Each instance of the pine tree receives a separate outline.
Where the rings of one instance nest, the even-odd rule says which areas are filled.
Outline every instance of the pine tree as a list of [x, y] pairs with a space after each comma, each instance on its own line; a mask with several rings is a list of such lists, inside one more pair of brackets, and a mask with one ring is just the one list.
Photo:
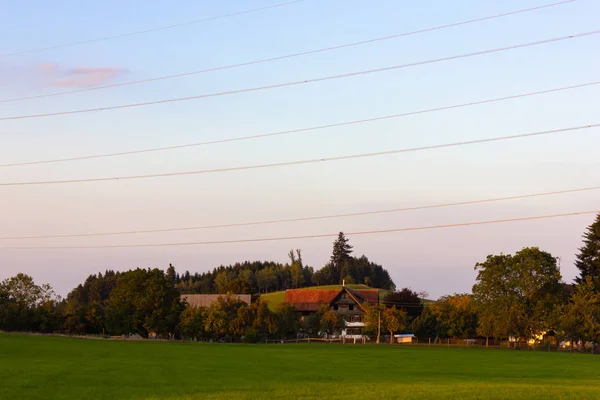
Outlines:
[[594, 223], [588, 227], [584, 235], [584, 245], [579, 249], [579, 253], [575, 262], [576, 267], [580, 270], [580, 275], [575, 279], [578, 285], [585, 281], [587, 276], [591, 277], [594, 283], [596, 291], [600, 291], [600, 214], [598, 214]]
[[172, 264], [169, 264], [169, 266], [166, 272], [167, 277], [170, 282], [174, 285], [177, 283], [177, 276], [175, 268]]
[[333, 251], [330, 262], [336, 273], [338, 281], [343, 275], [342, 270], [346, 264], [347, 265], [350, 260], [351, 255], [353, 247], [349, 244], [349, 240], [345, 236], [343, 232], [340, 232], [336, 240], [333, 245]]

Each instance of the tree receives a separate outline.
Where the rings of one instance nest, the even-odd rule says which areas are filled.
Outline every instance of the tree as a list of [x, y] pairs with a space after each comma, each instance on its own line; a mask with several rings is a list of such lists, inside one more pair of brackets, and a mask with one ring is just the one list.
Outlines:
[[421, 299], [417, 293], [408, 288], [403, 288], [402, 290], [394, 292], [389, 292], [385, 297], [385, 303], [388, 308], [393, 306], [406, 312], [409, 321], [412, 321], [421, 315], [424, 308]]
[[[365, 334], [374, 335], [379, 333], [379, 329], [383, 312], [385, 311], [385, 307], [381, 304], [377, 305], [370, 305], [367, 303], [363, 305], [366, 313], [363, 318], [363, 322], [365, 325], [363, 331]], [[377, 339], [377, 343], [379, 343], [379, 336]]]
[[275, 289], [277, 286], [277, 277], [268, 269], [262, 269], [256, 273], [256, 279], [259, 291], [266, 293], [271, 289]]
[[277, 322], [275, 314], [269, 309], [267, 301], [259, 299], [251, 305], [252, 315], [252, 327], [256, 332], [258, 336], [265, 336], [273, 334], [277, 329]]
[[292, 288], [298, 288], [303, 286], [305, 281], [304, 276], [304, 268], [300, 249], [296, 249], [296, 255], [292, 249], [289, 253], [290, 261], [290, 272], [291, 278]]
[[489, 342], [489, 338], [494, 336], [497, 331], [494, 325], [496, 320], [495, 316], [492, 311], [484, 308], [478, 310], [477, 317], [477, 325], [476, 332], [477, 334], [486, 338], [486, 347], [488, 347]]
[[471, 294], [454, 294], [454, 295], [444, 296], [429, 305], [430, 312], [435, 316], [438, 325], [437, 330], [437, 334], [444, 337], [461, 338], [463, 339], [475, 337], [477, 328], [477, 311]]
[[96, 275], [92, 275], [88, 276], [84, 283], [79, 285], [68, 294], [64, 308], [64, 316], [65, 320], [64, 327], [68, 333], [88, 333], [95, 334], [102, 333], [105, 329], [106, 311], [109, 296], [116, 285], [118, 277], [120, 273], [108, 269], [104, 274], [100, 273]]
[[37, 285], [31, 276], [21, 273], [0, 283], [0, 329], [10, 331], [26, 331], [49, 332], [59, 329], [62, 324], [62, 317], [59, 306], [60, 300], [48, 284]]
[[156, 269], [138, 269], [120, 275], [114, 289], [110, 292], [107, 311], [107, 324], [112, 332], [119, 334], [136, 333], [147, 338], [150, 333], [165, 337], [173, 335], [179, 322], [180, 316], [183, 306], [179, 299], [179, 294], [162, 270]]
[[[248, 305], [232, 293], [231, 292], [218, 297], [208, 308], [205, 321], [205, 330], [214, 337], [219, 338], [231, 337], [243, 334], [242, 325], [249, 324], [249, 320]], [[245, 310], [240, 312], [240, 308]]]
[[178, 327], [179, 331], [183, 337], [194, 340], [198, 340], [204, 337], [205, 333], [205, 329], [206, 309], [202, 307], [193, 307], [187, 306], [181, 314], [180, 321]]
[[169, 264], [169, 266], [166, 272], [166, 274], [169, 280], [172, 284], [172, 285], [176, 285], [178, 282], [177, 276], [175, 268], [172, 264]]
[[600, 297], [595, 291], [594, 283], [591, 276], [588, 276], [576, 286], [573, 294], [568, 302], [558, 307], [558, 334], [568, 340], [572, 343], [576, 341], [597, 343], [600, 339]]
[[394, 306], [390, 308], [386, 308], [382, 315], [382, 324], [389, 333], [390, 335], [390, 344], [394, 343], [393, 342], [393, 337], [394, 333], [398, 332], [406, 328], [407, 315], [405, 311], [398, 309]]
[[350, 260], [350, 256], [352, 252], [353, 247], [349, 244], [349, 240], [345, 236], [343, 232], [340, 232], [336, 240], [333, 245], [333, 250], [331, 258], [330, 263], [336, 273], [336, 277], [339, 283], [340, 277], [344, 276], [346, 271], [344, 271], [345, 264]]
[[1, 285], [3, 293], [4, 292], [12, 299], [21, 306], [29, 308], [33, 308], [42, 303], [53, 299], [55, 295], [50, 285], [46, 284], [40, 286], [36, 285], [32, 277], [22, 273], [18, 273], [17, 275], [3, 281]]
[[549, 253], [542, 251], [537, 248], [525, 248], [513, 255], [489, 255], [485, 262], [477, 263], [474, 269], [478, 271], [476, 283], [473, 287], [474, 298], [479, 309], [484, 311], [490, 320], [486, 321], [494, 329], [493, 336], [504, 338], [512, 337], [525, 340], [534, 338], [539, 334], [551, 329], [552, 311], [556, 304], [560, 302], [562, 289], [561, 284], [561, 277], [557, 264], [557, 260]]
[[596, 292], [600, 292], [600, 214], [598, 214], [595, 221], [589, 226], [584, 234], [584, 245], [579, 249], [579, 253], [575, 262], [576, 267], [579, 269], [580, 273], [576, 279], [576, 283], [580, 284], [585, 281], [587, 277], [591, 277]]
[[233, 274], [229, 271], [224, 269], [216, 275], [214, 280], [217, 293], [222, 294], [226, 294], [229, 289], [229, 285], [233, 278]]
[[275, 313], [277, 325], [277, 333], [279, 337], [284, 338], [289, 335], [294, 334], [298, 332], [300, 324], [298, 315], [297, 311], [294, 306], [286, 303], [281, 303], [277, 308]]
[[252, 289], [249, 283], [242, 279], [238, 278], [233, 280], [228, 283], [225, 289], [225, 292], [231, 292], [237, 294], [250, 294], [252, 293]]

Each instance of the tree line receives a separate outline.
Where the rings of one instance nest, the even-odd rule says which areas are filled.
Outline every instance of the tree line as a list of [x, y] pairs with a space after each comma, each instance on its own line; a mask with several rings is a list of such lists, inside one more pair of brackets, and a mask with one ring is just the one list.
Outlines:
[[372, 262], [364, 255], [357, 257], [351, 256], [352, 248], [344, 234], [340, 233], [334, 244], [330, 262], [318, 270], [304, 264], [301, 250], [291, 250], [288, 255], [290, 261], [285, 264], [273, 262], [250, 262], [238, 263], [228, 266], [220, 266], [208, 272], [192, 274], [188, 271], [180, 275], [173, 266], [169, 266], [167, 273], [179, 291], [186, 294], [201, 293], [211, 293], [224, 294], [228, 292], [243, 294], [265, 293], [307, 287], [339, 284], [343, 281], [349, 284], [365, 284], [369, 286], [390, 290], [394, 289], [395, 285], [388, 272], [382, 266]]
[[[334, 334], [344, 328], [344, 315], [330, 309], [325, 305], [312, 315], [301, 317], [292, 306], [284, 303], [273, 309], [260, 296], [268, 289], [256, 279], [262, 270], [274, 275], [288, 270], [286, 277], [277, 277], [279, 287], [301, 287], [314, 283], [315, 277], [326, 276], [326, 283], [353, 282], [382, 282], [387, 284], [388, 293], [378, 305], [366, 306], [365, 333], [371, 335], [386, 334], [391, 338], [394, 333], [413, 333], [421, 339], [476, 338], [544, 342], [550, 338], [594, 344], [600, 340], [600, 214], [585, 232], [583, 246], [579, 249], [576, 264], [580, 274], [572, 285], [563, 282], [556, 257], [536, 247], [525, 248], [513, 254], [490, 255], [474, 266], [477, 276], [472, 292], [445, 296], [434, 302], [424, 303], [421, 295], [406, 287], [397, 291], [386, 270], [363, 257], [355, 258], [351, 256], [352, 249], [342, 232], [335, 242], [330, 262], [316, 273], [302, 263], [301, 251], [290, 252], [290, 262], [278, 269], [276, 263], [245, 263], [216, 269], [205, 274], [179, 275], [172, 265], [165, 271], [158, 269], [137, 269], [124, 272], [109, 271], [90, 276], [64, 299], [57, 298], [49, 285], [37, 286], [31, 277], [21, 273], [0, 283], [0, 329], [11, 331], [63, 332], [74, 334], [94, 334], [119, 335], [135, 333], [145, 337], [184, 338], [195, 340], [245, 340], [250, 342], [271, 338]], [[205, 308], [191, 308], [180, 301], [181, 292], [196, 292], [206, 287], [208, 293], [223, 293], [219, 300]], [[239, 300], [233, 293], [252, 293], [251, 305]], [[311, 280], [299, 279], [306, 269]]]

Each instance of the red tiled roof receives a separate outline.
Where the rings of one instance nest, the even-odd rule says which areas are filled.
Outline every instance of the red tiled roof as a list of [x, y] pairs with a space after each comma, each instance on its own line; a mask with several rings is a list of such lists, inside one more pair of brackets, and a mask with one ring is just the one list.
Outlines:
[[[292, 304], [298, 311], [317, 311], [321, 304], [329, 304], [341, 291], [341, 289], [327, 289], [323, 290], [317, 289], [288, 289], [285, 294], [285, 303]], [[361, 302], [365, 301], [373, 305], [379, 303], [379, 289], [350, 289], [346, 288], [349, 292]]]
[[329, 304], [334, 299], [336, 295], [340, 293], [341, 289], [328, 289], [324, 290], [314, 289], [295, 289], [291, 290], [286, 290], [285, 297], [285, 302], [294, 305], [299, 310], [305, 310], [299, 307], [300, 306], [316, 305], [315, 311], [320, 304]]
[[369, 304], [374, 305], [379, 303], [379, 290], [377, 289], [347, 289], [350, 293], [358, 295], [361, 298], [369, 303]]

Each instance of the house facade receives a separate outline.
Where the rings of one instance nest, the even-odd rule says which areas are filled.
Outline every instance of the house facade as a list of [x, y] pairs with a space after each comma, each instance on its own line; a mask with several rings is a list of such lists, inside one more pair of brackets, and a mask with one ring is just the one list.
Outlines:
[[300, 312], [303, 317], [316, 313], [323, 305], [327, 305], [328, 309], [340, 314], [344, 320], [345, 328], [341, 331], [341, 336], [352, 339], [359, 339], [363, 338], [363, 330], [365, 326], [364, 319], [366, 312], [365, 307], [367, 304], [373, 306], [379, 304], [379, 289], [350, 289], [344, 285], [339, 289], [304, 289], [286, 290], [285, 297], [285, 302], [293, 306]]

